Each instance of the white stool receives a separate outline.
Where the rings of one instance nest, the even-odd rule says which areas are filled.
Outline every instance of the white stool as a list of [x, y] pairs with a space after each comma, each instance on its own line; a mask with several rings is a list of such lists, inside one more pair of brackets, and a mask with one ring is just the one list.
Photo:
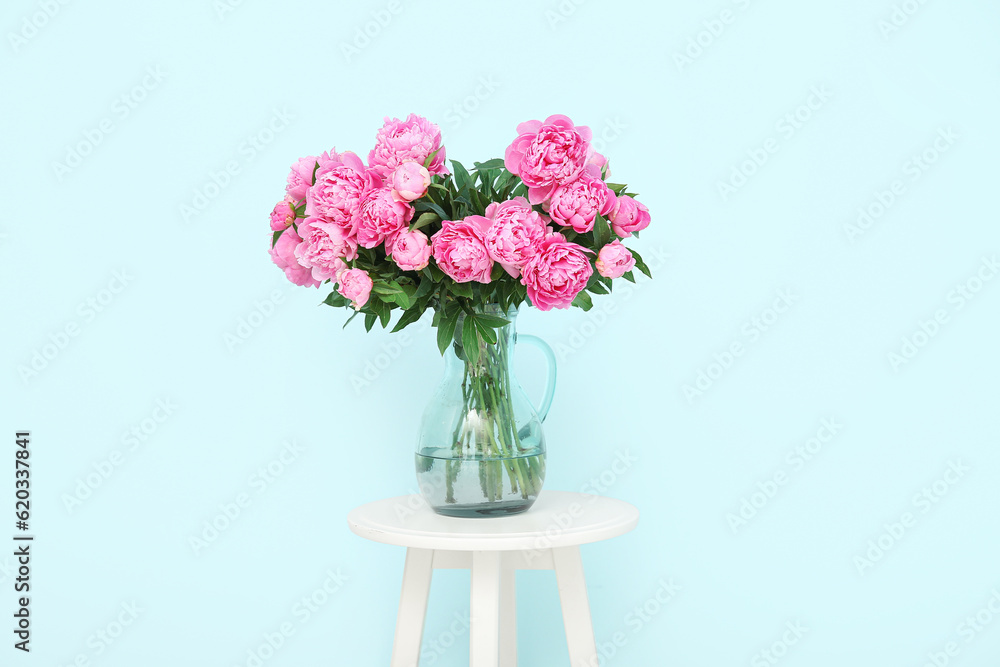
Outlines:
[[464, 519], [438, 515], [417, 495], [403, 496], [370, 503], [353, 510], [347, 518], [350, 529], [361, 537], [378, 542], [407, 547], [405, 566], [391, 662], [391, 667], [418, 667], [429, 590], [434, 569], [471, 569], [470, 667], [513, 667], [517, 664], [515, 574], [517, 569], [552, 569], [556, 575], [572, 667], [597, 667], [598, 660], [579, 545], [617, 537], [636, 527], [639, 510], [624, 501], [585, 494], [543, 490], [533, 507], [521, 514], [507, 517]]

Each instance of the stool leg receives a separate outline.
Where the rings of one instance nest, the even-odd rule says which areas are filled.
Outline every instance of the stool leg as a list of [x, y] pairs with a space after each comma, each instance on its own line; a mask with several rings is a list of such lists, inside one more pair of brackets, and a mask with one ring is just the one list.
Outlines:
[[561, 603], [571, 667], [597, 667], [598, 659], [582, 562], [578, 546], [551, 549]]
[[428, 599], [433, 570], [433, 550], [408, 548], [407, 551], [391, 661], [391, 667], [417, 667], [419, 659]]
[[471, 581], [470, 667], [498, 667], [499, 651], [500, 593], [500, 552], [475, 551], [472, 558]]
[[502, 552], [501, 557], [500, 623], [499, 647], [500, 655], [500, 667], [517, 667], [517, 635], [516, 612], [516, 569], [514, 565], [513, 552]]

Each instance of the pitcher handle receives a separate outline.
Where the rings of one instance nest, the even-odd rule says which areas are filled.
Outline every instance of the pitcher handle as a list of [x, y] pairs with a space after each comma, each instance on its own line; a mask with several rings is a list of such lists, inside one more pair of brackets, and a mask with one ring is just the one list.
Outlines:
[[534, 346], [540, 350], [544, 355], [548, 364], [548, 370], [546, 378], [546, 390], [541, 402], [537, 409], [540, 420], [544, 422], [552, 403], [555, 391], [556, 377], [556, 361], [554, 353], [551, 347], [543, 340], [537, 336], [524, 334], [517, 334], [517, 342], [524, 342]]

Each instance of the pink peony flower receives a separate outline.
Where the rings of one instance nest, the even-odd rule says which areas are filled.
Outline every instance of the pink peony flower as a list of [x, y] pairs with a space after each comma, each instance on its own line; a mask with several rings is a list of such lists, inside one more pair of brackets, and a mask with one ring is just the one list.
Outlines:
[[373, 248], [390, 239], [407, 226], [413, 215], [413, 208], [408, 204], [395, 201], [392, 197], [391, 192], [387, 187], [368, 191], [362, 202], [356, 230], [358, 243], [364, 248]]
[[538, 204], [548, 199], [555, 187], [576, 179], [592, 156], [593, 150], [589, 143], [592, 135], [590, 128], [585, 126], [575, 126], [568, 117], [561, 115], [552, 115], [543, 122], [534, 120], [519, 124], [517, 128], [518, 136], [505, 151], [505, 165], [507, 170], [519, 176], [528, 187], [530, 204]]
[[392, 173], [387, 182], [391, 189], [393, 199], [398, 202], [410, 202], [419, 198], [426, 194], [431, 182], [430, 172], [419, 163], [410, 161], [399, 165]]
[[546, 219], [534, 210], [523, 196], [506, 201], [490, 203], [485, 212], [491, 224], [485, 235], [485, 243], [491, 258], [500, 264], [509, 275], [518, 278], [522, 266], [535, 251], [535, 246], [547, 234]]
[[272, 231], [278, 231], [286, 229], [291, 226], [295, 219], [295, 215], [293, 207], [295, 202], [291, 196], [286, 195], [283, 201], [276, 204], [270, 215], [270, 226]]
[[385, 117], [383, 126], [377, 133], [375, 146], [368, 155], [369, 166], [374, 169], [384, 178], [388, 176], [400, 165], [410, 160], [422, 165], [430, 155], [438, 151], [428, 168], [431, 174], [447, 174], [448, 170], [445, 166], [445, 150], [441, 143], [441, 133], [439, 127], [422, 117], [411, 113], [404, 122], [394, 118]]
[[617, 239], [601, 248], [595, 264], [599, 274], [604, 277], [614, 279], [633, 269], [635, 265], [635, 261], [630, 251]]
[[593, 268], [586, 254], [588, 250], [576, 244], [566, 241], [561, 233], [551, 233], [537, 245], [537, 253], [529, 258], [522, 270], [521, 281], [527, 288], [527, 294], [532, 304], [540, 310], [547, 311], [553, 308], [568, 308], [576, 297], [585, 287], [593, 272]]
[[622, 238], [630, 237], [632, 232], [640, 231], [646, 228], [650, 223], [651, 218], [647, 207], [630, 196], [624, 195], [617, 198], [617, 204], [609, 217], [613, 231]]
[[329, 160], [322, 164], [316, 174], [316, 181], [306, 192], [306, 215], [322, 218], [341, 227], [347, 236], [355, 236], [360, 214], [361, 203], [368, 192], [381, 186], [381, 180], [375, 172], [366, 168], [356, 153], [346, 152], [342, 154], [329, 156]]
[[313, 175], [316, 165], [318, 159], [314, 156], [307, 156], [299, 159], [291, 168], [291, 170], [287, 177], [286, 194], [295, 200], [300, 201], [305, 198], [306, 192], [313, 183]]
[[419, 271], [428, 265], [432, 250], [426, 235], [419, 230], [413, 231], [401, 230], [387, 245], [387, 253], [400, 268], [405, 271]]
[[341, 227], [320, 218], [310, 217], [297, 226], [302, 240], [295, 248], [295, 256], [301, 266], [311, 269], [312, 278], [321, 282], [328, 279], [335, 280], [337, 272], [344, 267], [343, 259], [352, 260], [357, 256], [357, 242], [346, 235]]
[[318, 287], [320, 282], [313, 278], [310, 269], [301, 265], [296, 258], [295, 249], [302, 240], [294, 229], [290, 227], [283, 232], [269, 252], [273, 262], [283, 270], [288, 280], [299, 286]]
[[482, 216], [472, 215], [460, 221], [443, 221], [441, 229], [432, 236], [432, 252], [439, 268], [454, 280], [460, 283], [475, 281], [482, 283], [489, 283], [493, 262], [485, 243], [485, 235], [491, 224], [490, 220]]
[[346, 269], [340, 273], [338, 277], [339, 283], [337, 290], [341, 295], [350, 300], [355, 310], [359, 310], [368, 302], [373, 282], [366, 271], [359, 269]]
[[601, 178], [600, 168], [589, 164], [575, 181], [559, 186], [554, 189], [550, 200], [543, 205], [555, 223], [564, 226], [570, 226], [579, 233], [589, 232], [593, 227], [597, 213], [607, 217], [616, 205], [616, 196]]

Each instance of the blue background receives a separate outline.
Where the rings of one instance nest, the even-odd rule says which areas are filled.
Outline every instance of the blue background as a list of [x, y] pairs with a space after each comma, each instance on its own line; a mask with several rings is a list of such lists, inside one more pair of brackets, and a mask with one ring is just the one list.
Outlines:
[[[747, 0], [693, 3], [513, 2], [171, 2], [15, 0], [0, 8], [4, 215], [0, 218], [1, 430], [11, 459], [14, 430], [32, 430], [34, 651], [25, 657], [4, 641], [2, 665], [240, 665], [285, 623], [295, 631], [264, 665], [388, 665], [404, 550], [364, 541], [347, 531], [345, 515], [358, 504], [415, 490], [411, 456], [427, 378], [443, 371], [426, 321], [405, 338], [341, 325], [347, 314], [318, 305], [324, 293], [290, 286], [266, 255], [267, 218], [295, 158], [334, 147], [366, 155], [384, 115], [423, 114], [441, 125], [449, 157], [470, 162], [501, 156], [519, 122], [559, 112], [593, 128], [617, 182], [628, 182], [652, 211], [653, 224], [637, 243], [655, 277], [602, 299], [591, 313], [523, 311], [518, 329], [547, 338], [561, 359], [556, 400], [546, 425], [551, 489], [578, 490], [603, 475], [602, 491], [641, 508], [640, 526], [628, 536], [583, 548], [596, 632], [608, 665], [928, 665], [986, 667], [1000, 660], [1000, 553], [997, 383], [1000, 282], [989, 267], [1000, 249], [996, 207], [1000, 6], [983, 0], [940, 2]], [[521, 660], [524, 665], [567, 665], [554, 577], [528, 571], [519, 578]], [[467, 573], [437, 574], [427, 623], [424, 665], [466, 665], [468, 593]], [[544, 380], [532, 350], [517, 361], [523, 385], [537, 396]], [[0, 610], [13, 612], [12, 557], [0, 555]], [[322, 588], [332, 572], [340, 588], [307, 615], [300, 602]], [[240, 511], [213, 539], [205, 523]]]

